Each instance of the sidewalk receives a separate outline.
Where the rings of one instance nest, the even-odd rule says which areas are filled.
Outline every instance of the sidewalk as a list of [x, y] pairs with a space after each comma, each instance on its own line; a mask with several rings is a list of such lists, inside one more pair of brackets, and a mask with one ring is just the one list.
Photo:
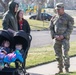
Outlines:
[[[31, 73], [31, 75], [56, 75], [54, 74], [58, 72], [57, 63], [58, 62], [54, 62], [52, 63], [47, 64], [40, 66], [38, 66], [33, 68], [27, 69], [27, 72]], [[71, 72], [75, 72], [76, 70], [76, 57], [72, 57], [71, 59], [70, 57], [70, 70]], [[64, 71], [65, 73], [65, 70]]]

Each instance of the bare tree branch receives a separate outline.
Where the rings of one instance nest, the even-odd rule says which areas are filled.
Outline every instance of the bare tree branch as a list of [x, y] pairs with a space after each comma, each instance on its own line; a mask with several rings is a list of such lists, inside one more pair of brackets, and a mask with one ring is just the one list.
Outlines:
[[9, 1], [12, 1], [10, 0], [5, 0], [4, 2], [1, 0], [0, 1], [1, 4], [4, 8], [6, 12], [8, 9], [8, 5]]

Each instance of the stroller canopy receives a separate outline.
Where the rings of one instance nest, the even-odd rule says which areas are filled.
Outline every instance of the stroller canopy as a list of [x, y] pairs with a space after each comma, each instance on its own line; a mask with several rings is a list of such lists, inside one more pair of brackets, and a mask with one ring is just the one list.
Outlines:
[[23, 48], [23, 50], [26, 50], [29, 46], [29, 37], [26, 32], [23, 31], [23, 30], [19, 30], [21, 31], [16, 32], [14, 36], [15, 45], [16, 44], [20, 44], [18, 43], [22, 44]]
[[12, 46], [13, 42], [13, 34], [7, 30], [0, 30], [0, 46], [1, 46], [3, 41], [6, 40], [8, 40], [10, 43], [10, 48]]

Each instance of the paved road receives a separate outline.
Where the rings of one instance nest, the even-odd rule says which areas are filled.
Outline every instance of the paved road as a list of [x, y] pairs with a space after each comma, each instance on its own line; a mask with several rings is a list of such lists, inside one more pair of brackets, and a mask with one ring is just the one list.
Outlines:
[[[31, 32], [32, 38], [33, 38], [31, 43], [31, 47], [39, 47], [47, 45], [49, 45], [53, 44], [53, 40], [51, 38], [50, 31], [33, 31]], [[76, 41], [76, 29], [75, 27], [71, 36], [71, 40], [69, 41]]]
[[32, 40], [31, 47], [38, 47], [51, 44], [52, 42], [51, 35], [50, 37], [50, 32], [48, 31], [34, 31], [30, 34], [32, 35]]

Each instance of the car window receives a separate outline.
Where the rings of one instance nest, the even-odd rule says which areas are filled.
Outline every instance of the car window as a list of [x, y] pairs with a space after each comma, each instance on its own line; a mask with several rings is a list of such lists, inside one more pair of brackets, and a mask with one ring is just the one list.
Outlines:
[[44, 16], [48, 16], [48, 14], [44, 13]]
[[49, 14], [45, 13], [41, 13], [41, 16], [51, 16]]
[[45, 13], [41, 13], [41, 16], [45, 16], [46, 14]]

